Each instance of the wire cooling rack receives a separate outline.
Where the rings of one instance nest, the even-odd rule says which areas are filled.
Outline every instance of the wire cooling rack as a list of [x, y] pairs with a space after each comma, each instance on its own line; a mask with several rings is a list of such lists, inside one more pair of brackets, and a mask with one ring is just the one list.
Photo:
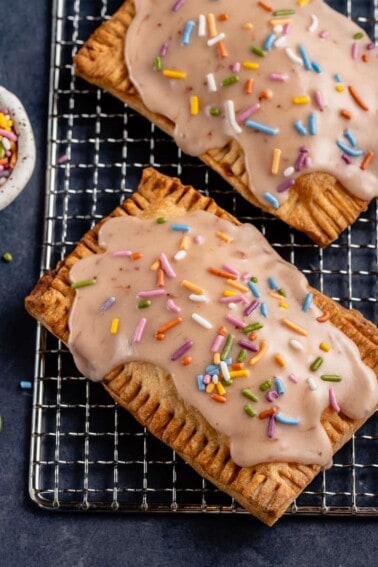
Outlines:
[[[311, 284], [348, 308], [356, 308], [369, 319], [375, 320], [377, 303], [377, 212], [375, 204], [329, 248], [321, 250], [304, 236], [247, 203], [217, 176], [196, 159], [185, 156], [167, 136], [111, 96], [77, 79], [73, 74], [72, 57], [95, 28], [119, 7], [121, 0], [55, 0], [53, 6], [48, 141], [48, 161], [42, 270], [53, 268], [58, 260], [71, 251], [82, 234], [136, 189], [143, 167], [152, 165], [167, 174], [180, 176], [183, 181], [214, 197], [218, 203], [243, 221], [255, 224], [284, 258], [296, 264], [307, 276]], [[47, 509], [169, 512], [243, 512], [236, 503], [200, 477], [167, 447], [158, 441], [113, 402], [99, 384], [91, 383], [79, 375], [66, 347], [38, 326], [36, 348], [30, 471], [30, 493], [33, 500]], [[287, 514], [305, 514], [374, 515], [378, 513], [377, 472], [377, 420], [375, 415], [335, 457], [333, 467], [319, 475], [297, 500]], [[359, 1], [331, 2], [337, 8], [362, 24], [371, 37], [377, 37], [378, 1]]]

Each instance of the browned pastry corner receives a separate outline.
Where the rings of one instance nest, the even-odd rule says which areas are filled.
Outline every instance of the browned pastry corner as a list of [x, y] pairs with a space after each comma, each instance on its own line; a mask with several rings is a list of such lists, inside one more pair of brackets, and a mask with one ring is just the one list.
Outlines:
[[[246, 509], [268, 525], [272, 525], [311, 481], [320, 470], [320, 466], [308, 466], [291, 463], [271, 463], [239, 468], [231, 459], [228, 438], [214, 430], [197, 410], [186, 406], [179, 397], [169, 374], [156, 366], [140, 362], [131, 362], [112, 370], [106, 377], [103, 384], [112, 397], [153, 434], [171, 447], [200, 474], [234, 498]], [[102, 252], [97, 240], [99, 228], [106, 218], [84, 235], [73, 252], [57, 265], [56, 270], [45, 274], [25, 301], [26, 310], [66, 344], [69, 336], [68, 317], [75, 293], [70, 286], [69, 268], [82, 257]], [[111, 213], [110, 217], [132, 215], [144, 218], [179, 215], [196, 210], [205, 210], [238, 224], [236, 219], [223, 210], [210, 198], [201, 195], [190, 186], [183, 186], [179, 180], [162, 175], [150, 168], [145, 170], [137, 192]], [[330, 313], [331, 322], [355, 342], [365, 363], [378, 373], [378, 333], [376, 327], [355, 311], [348, 311], [317, 291], [312, 290], [317, 307]], [[364, 420], [355, 421], [327, 409], [322, 416], [322, 423], [326, 430], [335, 452], [343, 445], [362, 424]]]
[[[331, 175], [324, 173], [312, 173], [301, 176], [291, 190], [289, 198], [278, 210], [261, 204], [249, 190], [247, 182], [247, 175], [243, 153], [237, 141], [232, 141], [222, 148], [216, 148], [202, 155], [201, 159], [222, 176], [245, 198], [256, 206], [278, 217], [293, 227], [305, 233], [321, 246], [327, 246], [368, 207], [368, 203], [352, 195]], [[143, 103], [137, 91], [130, 80], [125, 62], [124, 53], [125, 38], [135, 10], [133, 0], [126, 0], [112, 18], [99, 27], [79, 51], [75, 58], [75, 71], [77, 75], [106, 90], [127, 104], [159, 127], [171, 136], [175, 125], [164, 116], [151, 112]]]

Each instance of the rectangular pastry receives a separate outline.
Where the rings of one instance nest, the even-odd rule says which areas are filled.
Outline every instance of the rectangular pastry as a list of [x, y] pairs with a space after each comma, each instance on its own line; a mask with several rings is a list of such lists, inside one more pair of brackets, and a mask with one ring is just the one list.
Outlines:
[[88, 81], [110, 92], [172, 136], [184, 151], [197, 156], [221, 175], [249, 201], [307, 234], [322, 247], [329, 244], [366, 209], [369, 202], [378, 195], [376, 140], [371, 134], [378, 126], [376, 87], [377, 57], [374, 45], [360, 28], [320, 0], [309, 2], [287, 1], [284, 10], [274, 10], [268, 3], [244, 2], [242, 11], [237, 1], [225, 0], [215, 3], [208, 0], [178, 1], [126, 0], [112, 18], [99, 27], [75, 56], [75, 72]]
[[86, 377], [102, 382], [108, 393], [154, 435], [176, 451], [194, 469], [268, 525], [273, 524], [332, 457], [374, 411], [377, 403], [378, 331], [356, 311], [348, 311], [314, 289], [310, 289], [304, 276], [293, 266], [283, 261], [254, 226], [241, 224], [209, 198], [150, 168], [144, 171], [138, 191], [82, 237], [73, 252], [52, 270], [43, 275], [25, 302], [27, 311], [70, 348], [79, 369]]

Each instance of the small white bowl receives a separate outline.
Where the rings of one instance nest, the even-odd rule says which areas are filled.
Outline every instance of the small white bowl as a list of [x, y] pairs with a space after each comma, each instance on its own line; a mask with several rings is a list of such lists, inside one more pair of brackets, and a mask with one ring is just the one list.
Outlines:
[[14, 169], [6, 181], [0, 188], [0, 210], [9, 205], [20, 193], [26, 185], [30, 178], [34, 169], [36, 156], [34, 136], [30, 122], [24, 107], [18, 98], [12, 93], [0, 86], [0, 111], [7, 108], [14, 123], [14, 128], [18, 138], [17, 142], [18, 146], [17, 160]]

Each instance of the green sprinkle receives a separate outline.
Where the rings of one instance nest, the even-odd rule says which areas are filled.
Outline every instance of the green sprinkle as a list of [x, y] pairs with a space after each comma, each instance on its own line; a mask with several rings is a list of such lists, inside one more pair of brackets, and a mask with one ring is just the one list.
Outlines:
[[160, 72], [162, 69], [162, 61], [160, 56], [156, 56], [153, 63], [153, 67], [155, 71]]
[[364, 37], [364, 33], [362, 32], [358, 32], [353, 35], [353, 39], [354, 39], [358, 40], [363, 38]]
[[266, 391], [272, 387], [272, 382], [271, 380], [267, 380], [262, 383], [261, 383], [259, 387], [262, 392]]
[[283, 9], [273, 12], [273, 16], [279, 17], [293, 15], [296, 13], [295, 10], [291, 9]]
[[148, 299], [143, 299], [138, 302], [138, 309], [142, 309], [150, 307], [152, 303], [152, 301]]
[[218, 117], [221, 113], [220, 109], [218, 107], [214, 106], [212, 107], [211, 107], [209, 111], [210, 115], [214, 117]]
[[254, 54], [259, 56], [261, 57], [265, 57], [266, 53], [265, 52], [262, 48], [256, 46], [252, 46], [251, 49], [251, 50]]
[[247, 404], [244, 406], [244, 410], [246, 414], [250, 417], [254, 417], [256, 416], [256, 412], [252, 406], [249, 404]]
[[257, 402], [259, 401], [259, 398], [248, 388], [242, 390], [242, 395], [252, 401]]
[[287, 298], [286, 297], [286, 293], [284, 289], [282, 288], [281, 288], [277, 290], [277, 293], [283, 297]]
[[222, 382], [224, 386], [232, 386], [233, 384], [233, 380], [231, 379], [227, 380], [223, 380], [223, 382]]
[[245, 349], [241, 349], [238, 355], [237, 360], [239, 362], [244, 362], [246, 360], [247, 356], [247, 350]]
[[253, 331], [259, 330], [259, 329], [263, 328], [263, 324], [256, 322], [258, 323], [252, 323], [243, 328], [243, 333], [247, 334]]
[[227, 337], [224, 347], [221, 354], [221, 359], [222, 361], [228, 358], [230, 352], [234, 342], [235, 338], [235, 336], [230, 334]]
[[342, 377], [339, 375], [329, 375], [325, 374], [327, 375], [321, 375], [321, 379], [324, 381], [334, 382], [338, 382], [342, 381]]
[[315, 371], [319, 369], [323, 362], [323, 358], [319, 356], [320, 357], [317, 357], [311, 365], [310, 368], [313, 371]]
[[156, 219], [156, 223], [159, 224], [165, 224], [163, 223], [167, 222], [167, 218], [165, 217], [159, 217]]
[[254, 283], [258, 283], [258, 278], [255, 276], [254, 276], [250, 278], [250, 282], [251, 281]]
[[9, 252], [7, 252], [3, 254], [3, 260], [8, 263], [12, 261], [13, 259], [13, 257], [11, 253]]
[[5, 156], [6, 155], [4, 146], [3, 146], [1, 142], [0, 145], [0, 159], [3, 159]]
[[74, 282], [71, 286], [71, 288], [76, 289], [87, 287], [96, 284], [96, 279], [94, 278], [91, 279], [83, 280], [76, 282]]
[[240, 78], [236, 75], [231, 75], [223, 80], [220, 84], [224, 87], [228, 87], [233, 85], [238, 82], [239, 82]]

